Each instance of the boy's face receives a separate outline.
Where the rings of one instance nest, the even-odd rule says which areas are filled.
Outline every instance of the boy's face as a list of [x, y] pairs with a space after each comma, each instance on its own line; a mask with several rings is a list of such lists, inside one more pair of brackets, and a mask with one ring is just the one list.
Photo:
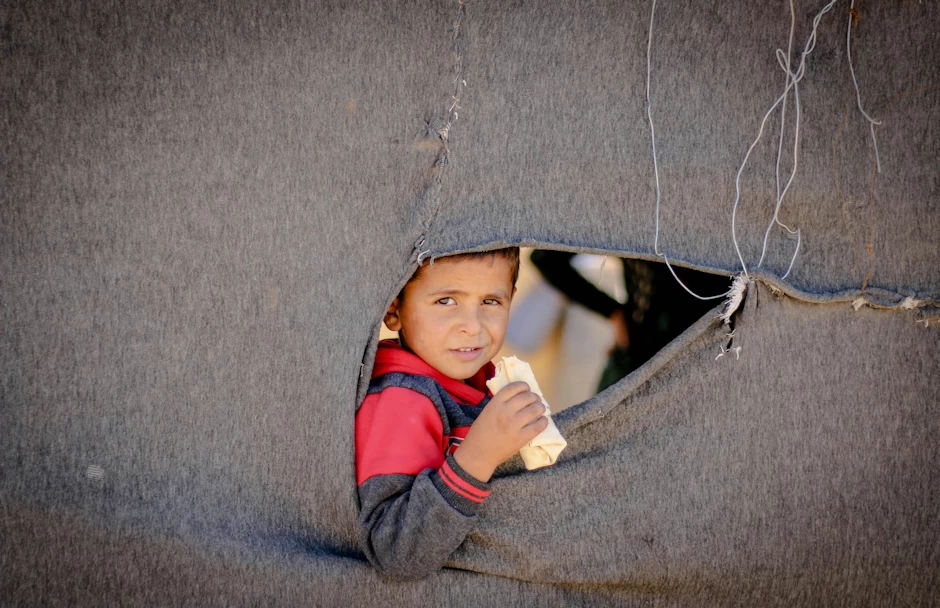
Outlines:
[[511, 300], [514, 290], [512, 283], [512, 269], [508, 260], [499, 254], [483, 258], [437, 259], [433, 266], [427, 265], [405, 286], [403, 301], [396, 297], [383, 320], [390, 330], [398, 331], [405, 347], [443, 374], [457, 380], [470, 378], [499, 352], [505, 338]]

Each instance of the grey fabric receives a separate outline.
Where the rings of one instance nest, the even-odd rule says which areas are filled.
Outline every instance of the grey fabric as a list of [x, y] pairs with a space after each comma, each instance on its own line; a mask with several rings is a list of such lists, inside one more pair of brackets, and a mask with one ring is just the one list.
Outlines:
[[[940, 89], [911, 94], [892, 103], [877, 134], [882, 166], [872, 189], [870, 133], [849, 92], [845, 48], [847, 1], [824, 18], [800, 93], [803, 105], [799, 172], [779, 217], [804, 231], [793, 273], [782, 281], [794, 243], [775, 230], [763, 269], [754, 269], [772, 209], [777, 129], [772, 119], [744, 174], [736, 233], [754, 282], [729, 352], [715, 362], [726, 330], [706, 320], [618, 385], [556, 419], [570, 444], [557, 466], [530, 473], [513, 460], [501, 469], [474, 531], [445, 570], [420, 583], [387, 583], [367, 564], [357, 545], [353, 418], [367, 384], [382, 314], [419, 257], [513, 243], [652, 258], [655, 214], [649, 134], [644, 116], [648, 3], [470, 2], [461, 16], [457, 2], [225, 3], [6, 2], [0, 10], [0, 177], [0, 537], [0, 597], [13, 604], [458, 604], [470, 597], [476, 605], [931, 604], [938, 581], [938, 300], [940, 296]], [[679, 264], [731, 274], [740, 270], [730, 233], [735, 171], [784, 80], [774, 56], [790, 29], [786, 3], [740, 2], [660, 2], [653, 29], [652, 95], [662, 186], [660, 246]], [[875, 116], [895, 95], [940, 82], [940, 19], [936, 2], [863, 3], [854, 56], [864, 107]], [[796, 39], [801, 44], [821, 3], [798, 2]], [[444, 147], [436, 131], [444, 125], [456, 90], [460, 106]], [[838, 134], [836, 170], [845, 201], [833, 185], [833, 144]], [[453, 56], [467, 85], [455, 89]]]
[[[680, 351], [657, 357], [607, 394], [559, 414], [555, 420], [574, 452], [554, 467], [526, 475], [517, 461], [503, 468], [481, 513], [481, 522], [456, 562], [491, 573], [509, 572], [526, 579], [589, 582], [674, 592], [696, 603], [723, 601], [782, 584], [793, 597], [822, 597], [835, 590], [846, 604], [906, 605], [925, 601], [940, 578], [937, 546], [940, 518], [932, 505], [938, 486], [938, 405], [934, 372], [940, 363], [937, 339], [902, 316], [883, 312], [855, 312], [848, 306], [803, 304], [764, 290], [750, 294], [731, 343], [742, 350], [714, 360], [727, 340], [725, 327], [705, 319], [682, 337]], [[538, 518], [531, 517], [530, 504], [539, 503]], [[905, 362], [905, 373], [887, 361]], [[574, 551], [570, 539], [581, 539]]]

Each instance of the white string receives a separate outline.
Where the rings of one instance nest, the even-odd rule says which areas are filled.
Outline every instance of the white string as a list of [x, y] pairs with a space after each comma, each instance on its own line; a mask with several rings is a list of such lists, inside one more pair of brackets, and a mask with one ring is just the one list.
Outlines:
[[666, 254], [662, 254], [668, 268], [677, 282], [691, 295], [701, 300], [710, 300], [723, 298], [731, 293], [731, 289], [721, 294], [713, 296], [700, 296], [687, 287], [679, 278], [669, 263], [668, 258]]
[[[782, 193], [780, 185], [780, 166], [782, 155], [786, 123], [787, 98], [785, 97], [781, 108], [780, 133], [775, 171], [776, 202], [774, 216], [768, 226], [764, 236], [762, 252], [757, 266], [761, 267], [767, 248], [769, 236], [774, 223], [782, 224], [779, 220], [777, 215], [784, 195], [789, 186], [795, 173], [796, 153], [796, 142], [798, 138], [800, 119], [800, 109], [798, 93], [798, 87], [794, 83], [794, 88], [797, 117], [795, 128], [796, 133], [794, 145], [794, 165], [790, 180]], [[782, 56], [782, 49], [777, 49], [777, 59], [786, 74], [787, 82], [794, 77], [791, 71], [791, 63], [792, 49], [795, 32], [795, 14], [794, 1], [789, 1], [791, 21], [788, 42], [788, 49], [785, 57]], [[784, 226], [789, 232], [794, 233], [788, 227]]]
[[780, 103], [786, 92], [777, 99], [777, 100], [765, 114], [761, 122], [757, 136], [748, 149], [735, 177], [735, 186], [736, 194], [732, 211], [732, 237], [733, 243], [743, 269], [745, 276], [748, 276], [746, 264], [743, 259], [736, 236], [736, 212], [740, 199], [740, 177], [752, 151], [759, 141], [761, 137], [768, 118], [773, 111]]
[[[770, 233], [774, 224], [778, 224], [791, 234], [796, 234], [798, 230], [793, 230], [779, 220], [779, 211], [781, 207], [783, 199], [794, 179], [798, 164], [798, 151], [801, 117], [801, 106], [799, 98], [799, 92], [798, 81], [794, 80], [793, 85], [796, 114], [794, 133], [793, 162], [791, 173], [789, 178], [785, 186], [781, 192], [778, 188], [774, 214], [765, 232], [761, 254], [757, 267], [761, 267], [763, 261], [766, 253]], [[782, 151], [782, 147], [778, 147], [778, 168]], [[786, 69], [779, 54], [778, 55], [778, 62]], [[791, 79], [794, 76], [790, 74]]]
[[[797, 73], [790, 73], [789, 54], [784, 58], [779, 48], [777, 52], [778, 64], [786, 71], [788, 79], [792, 81], [796, 111], [796, 118], [794, 130], [793, 164], [790, 177], [782, 191], [778, 188], [774, 215], [765, 232], [762, 250], [758, 264], [760, 268], [766, 254], [770, 231], [775, 223], [785, 229], [791, 234], [797, 234], [798, 238], [797, 246], [787, 272], [782, 278], [786, 277], [792, 268], [800, 243], [801, 236], [798, 229], [793, 230], [779, 220], [779, 212], [783, 199], [794, 179], [798, 165], [798, 152], [801, 118], [801, 107], [798, 82], [805, 74], [805, 58], [815, 47], [818, 25], [823, 15], [829, 10], [830, 6], [825, 7], [814, 19], [812, 31], [805, 47]], [[781, 118], [781, 140], [778, 149], [777, 167], [779, 173], [779, 165], [782, 153], [783, 118]], [[790, 0], [791, 16], [791, 40], [794, 22], [794, 14], [793, 1]], [[785, 110], [786, 99], [784, 99], [784, 112]]]
[[[741, 199], [740, 179], [751, 153], [759, 142], [769, 117], [781, 103], [781, 122], [775, 178], [776, 199], [774, 214], [765, 233], [762, 251], [758, 264], [760, 268], [765, 256], [770, 232], [775, 223], [797, 237], [797, 243], [787, 271], [781, 278], [785, 279], [792, 270], [801, 245], [801, 230], [790, 228], [779, 220], [779, 212], [784, 198], [794, 180], [798, 165], [798, 158], [801, 111], [798, 83], [805, 75], [806, 58], [815, 49], [818, 28], [821, 18], [832, 9], [837, 0], [832, 0], [822, 8], [814, 18], [811, 32], [804, 46], [798, 68], [791, 72], [791, 60], [795, 26], [795, 11], [792, 0], [790, 0], [791, 25], [787, 52], [784, 57], [782, 49], [777, 49], [777, 60], [786, 74], [786, 85], [784, 90], [764, 115], [757, 136], [748, 149], [735, 176], [735, 198], [732, 211], [732, 240], [742, 268], [744, 279], [751, 280], [736, 236], [736, 212]], [[652, 0], [647, 53], [647, 85], [646, 96], [648, 121], [650, 125], [656, 195], [654, 253], [663, 259], [674, 278], [690, 295], [702, 300], [719, 299], [731, 294], [733, 287], [721, 295], [705, 297], [697, 295], [681, 281], [672, 267], [665, 252], [660, 251], [658, 242], [660, 225], [661, 191], [655, 141], [655, 132], [651, 109], [651, 52], [656, 0]], [[794, 127], [793, 164], [790, 175], [784, 187], [780, 188], [780, 165], [783, 148], [787, 97], [792, 87], [796, 112]], [[872, 131], [874, 137], [874, 125]]]
[[797, 244], [789, 266], [787, 271], [781, 278], [781, 280], [786, 279], [792, 269], [798, 252], [800, 247], [801, 241], [801, 232], [798, 228], [796, 232], [797, 236]]
[[651, 75], [651, 52], [653, 25], [656, 4], [656, 0], [652, 0], [647, 53], [647, 76], [646, 99], [647, 111], [651, 134], [651, 141], [655, 181], [656, 201], [655, 218], [654, 252], [657, 256], [664, 257], [664, 254], [659, 251], [658, 241], [660, 222], [660, 211], [661, 193], [655, 141], [655, 134], [651, 111], [650, 87]]
[[[785, 132], [786, 120], [787, 99], [785, 97], [781, 108], [780, 127], [780, 135], [778, 145], [778, 150], [775, 173], [776, 200], [779, 202], [781, 198], [780, 179], [780, 166]], [[786, 77], [785, 86], [792, 77], [790, 68], [793, 42], [795, 33], [795, 10], [793, 0], [789, 1], [791, 20], [785, 64], [783, 67]], [[778, 49], [777, 58], [780, 63], [780, 49]]]
[[[802, 51], [800, 63], [796, 71], [792, 73], [788, 72], [787, 85], [784, 90], [764, 116], [761, 122], [758, 134], [748, 149], [735, 177], [735, 184], [736, 196], [733, 204], [732, 219], [732, 236], [736, 251], [743, 268], [745, 276], [749, 276], [736, 236], [736, 212], [740, 199], [740, 177], [752, 151], [759, 141], [767, 121], [772, 112], [786, 99], [790, 89], [796, 87], [798, 83], [805, 75], [805, 59], [814, 50], [816, 43], [818, 26], [822, 16], [831, 10], [837, 0], [832, 0], [814, 17], [812, 30]], [[787, 184], [781, 193], [776, 203], [774, 216], [771, 225], [776, 222], [792, 233], [791, 229], [779, 222], [778, 215], [782, 197], [788, 189], [795, 175], [798, 144], [800, 108], [797, 94], [795, 94], [797, 110], [797, 118], [795, 130], [794, 155], [794, 166]], [[777, 53], [778, 62], [785, 70], [787, 63], [781, 61], [782, 50]], [[766, 252], [766, 233], [764, 250]], [[765, 255], [762, 251], [761, 261]]]
[[[794, 131], [793, 162], [790, 177], [781, 192], [779, 193], [775, 208], [773, 222], [784, 228], [791, 234], [795, 234], [796, 230], [791, 229], [779, 220], [779, 211], [785, 196], [794, 180], [798, 165], [798, 152], [800, 137], [800, 128], [801, 124], [802, 108], [799, 95], [799, 79], [793, 81], [794, 104], [796, 109], [796, 117]], [[761, 260], [766, 250], [766, 234], [765, 237], [764, 251], [762, 251]]]
[[652, 0], [647, 51], [647, 77], [646, 96], [647, 114], [650, 127], [655, 183], [656, 198], [655, 219], [654, 252], [657, 256], [662, 257], [668, 269], [679, 284], [691, 295], [702, 300], [707, 300], [723, 298], [729, 294], [731, 289], [719, 295], [706, 297], [700, 296], [687, 287], [678, 277], [670, 264], [665, 252], [660, 252], [658, 242], [660, 226], [661, 189], [659, 178], [654, 126], [651, 111], [650, 85], [651, 81], [651, 55], [653, 28], [656, 0]]
[[875, 125], [880, 125], [883, 121], [874, 119], [864, 110], [860, 96], [860, 92], [855, 73], [851, 53], [851, 36], [853, 16], [855, 0], [852, 0], [850, 7], [852, 9], [849, 14], [846, 40], [847, 48], [847, 55], [851, 76], [856, 94], [858, 108], [864, 117], [869, 121], [876, 163], [876, 169], [879, 174], [881, 172], [881, 168], [876, 136], [875, 131]]

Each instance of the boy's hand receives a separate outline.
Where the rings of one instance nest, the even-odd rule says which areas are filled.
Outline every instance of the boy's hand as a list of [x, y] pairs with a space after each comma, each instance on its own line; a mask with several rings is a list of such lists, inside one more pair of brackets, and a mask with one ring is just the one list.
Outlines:
[[511, 457], [548, 426], [548, 419], [544, 417], [545, 407], [538, 394], [531, 392], [525, 382], [511, 382], [493, 396], [471, 427], [454, 455], [456, 461], [464, 471], [483, 482], [489, 481], [496, 467]]

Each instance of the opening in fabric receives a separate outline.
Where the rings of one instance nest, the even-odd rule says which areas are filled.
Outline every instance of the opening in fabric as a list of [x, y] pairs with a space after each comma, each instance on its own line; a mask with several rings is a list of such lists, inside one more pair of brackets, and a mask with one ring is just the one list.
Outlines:
[[[688, 291], [710, 296], [728, 291], [729, 277], [674, 266], [675, 276], [662, 262], [605, 254], [538, 248], [521, 248], [520, 272], [505, 341], [497, 357], [514, 355], [530, 363], [547, 400], [556, 413], [588, 400], [636, 370], [703, 316], [711, 314], [718, 302], [694, 298]], [[378, 340], [398, 338], [380, 321], [376, 332]], [[371, 367], [375, 351], [369, 353], [366, 367]]]

